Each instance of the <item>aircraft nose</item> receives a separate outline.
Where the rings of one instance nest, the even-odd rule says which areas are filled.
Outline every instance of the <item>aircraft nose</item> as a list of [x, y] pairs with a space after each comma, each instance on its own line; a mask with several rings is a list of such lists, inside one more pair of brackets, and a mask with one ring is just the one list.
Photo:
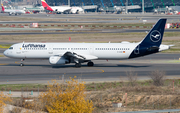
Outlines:
[[8, 56], [8, 50], [5, 50], [3, 54], [6, 56]]

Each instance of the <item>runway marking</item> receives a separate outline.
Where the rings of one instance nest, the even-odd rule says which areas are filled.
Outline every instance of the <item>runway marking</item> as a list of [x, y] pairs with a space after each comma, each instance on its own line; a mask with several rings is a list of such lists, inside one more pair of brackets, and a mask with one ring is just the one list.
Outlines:
[[1, 65], [9, 65], [7, 64], [0, 64]]
[[100, 73], [104, 73], [105, 71], [101, 69], [96, 69], [94, 70], [98, 70], [103, 71]]
[[[97, 72], [89, 74], [85, 74], [81, 73], [80, 75], [92, 75], [100, 73], [104, 73], [105, 71], [101, 69], [91, 69], [94, 70], [100, 70], [102, 72]], [[78, 73], [78, 75], [79, 75], [79, 74]]]
[[[82, 71], [81, 74], [77, 74], [73, 76], [77, 76], [82, 75], [80, 76], [87, 75], [92, 75], [102, 73], [106, 72], [105, 71], [101, 69], [91, 69], [94, 70], [98, 70], [102, 72], [96, 72], [88, 74], [84, 74]], [[89, 69], [89, 68], [88, 67], [88, 69]], [[68, 73], [67, 72], [67, 74], [68, 74]]]
[[19, 64], [19, 62], [17, 61], [14, 63]]

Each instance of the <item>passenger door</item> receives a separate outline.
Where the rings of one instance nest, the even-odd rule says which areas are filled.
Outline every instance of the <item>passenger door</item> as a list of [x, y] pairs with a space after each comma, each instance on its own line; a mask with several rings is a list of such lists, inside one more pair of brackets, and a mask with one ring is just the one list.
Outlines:
[[53, 54], [53, 45], [49, 45], [48, 49], [48, 53], [51, 54]]

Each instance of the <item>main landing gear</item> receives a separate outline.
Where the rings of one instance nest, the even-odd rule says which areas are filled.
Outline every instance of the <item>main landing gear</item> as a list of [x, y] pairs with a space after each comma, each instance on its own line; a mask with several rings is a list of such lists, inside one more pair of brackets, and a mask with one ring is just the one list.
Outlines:
[[21, 59], [21, 61], [20, 66], [23, 67], [24, 65], [24, 59]]
[[[92, 67], [90, 66], [94, 66], [94, 63], [90, 61], [90, 62], [87, 63], [87, 66]], [[75, 67], [78, 68], [82, 67], [81, 66], [81, 63], [75, 63]]]
[[90, 61], [90, 62], [87, 63], [87, 66], [94, 66], [94, 63]]
[[81, 63], [76, 63], [75, 66], [76, 68], [80, 68], [81, 67]]

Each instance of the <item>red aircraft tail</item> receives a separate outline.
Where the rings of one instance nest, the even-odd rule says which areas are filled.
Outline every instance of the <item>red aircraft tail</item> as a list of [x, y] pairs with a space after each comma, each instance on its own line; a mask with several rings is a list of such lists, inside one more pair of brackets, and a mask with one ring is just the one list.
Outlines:
[[2, 10], [3, 13], [5, 9], [3, 5], [3, 4], [1, 4]]
[[53, 9], [47, 4], [45, 0], [41, 0], [42, 5], [46, 10], [53, 11]]

